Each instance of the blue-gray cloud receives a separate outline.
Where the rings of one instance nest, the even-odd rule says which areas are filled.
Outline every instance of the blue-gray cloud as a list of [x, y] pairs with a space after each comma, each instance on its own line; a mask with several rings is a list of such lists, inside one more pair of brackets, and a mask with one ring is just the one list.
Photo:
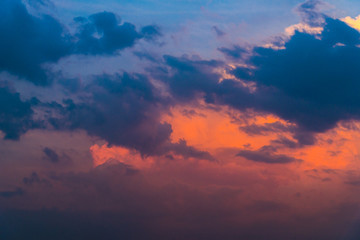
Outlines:
[[26, 132], [30, 129], [40, 127], [40, 123], [33, 120], [33, 111], [31, 106], [34, 105], [34, 101], [36, 104], [36, 99], [26, 101], [20, 100], [20, 94], [15, 92], [11, 90], [7, 87], [0, 87], [0, 130], [5, 134], [4, 139], [18, 140], [20, 136]]
[[[101, 12], [90, 16], [89, 18], [79, 17], [73, 19], [80, 25], [76, 38], [75, 51], [76, 53], [85, 54], [101, 55], [106, 54], [113, 54], [117, 51], [134, 45], [137, 40], [144, 38], [147, 40], [152, 40], [161, 35], [158, 27], [151, 25], [143, 27], [140, 32], [137, 31], [135, 25], [127, 22], [120, 25], [118, 19], [114, 13], [108, 12]], [[96, 33], [99, 36], [95, 36]]]
[[[114, 13], [108, 12], [102, 12], [92, 15], [88, 18], [80, 17], [74, 18], [78, 25], [77, 34], [71, 35], [63, 24], [52, 16], [47, 14], [40, 14], [37, 16], [31, 15], [21, 0], [4, 0], [0, 2], [0, 31], [2, 34], [0, 41], [0, 71], [6, 71], [21, 78], [28, 80], [37, 85], [45, 86], [51, 84], [53, 76], [50, 69], [46, 68], [43, 64], [50, 63], [56, 63], [59, 59], [72, 54], [101, 55], [115, 54], [119, 50], [133, 46], [140, 39], [151, 41], [161, 35], [159, 28], [154, 25], [148, 25], [137, 31], [134, 25], [126, 22], [120, 25]], [[41, 0], [34, 3], [44, 4]]]

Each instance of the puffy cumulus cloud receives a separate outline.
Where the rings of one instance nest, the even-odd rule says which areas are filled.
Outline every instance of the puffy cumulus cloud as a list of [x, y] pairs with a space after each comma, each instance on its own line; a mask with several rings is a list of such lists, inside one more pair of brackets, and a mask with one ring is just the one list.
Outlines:
[[[141, 38], [151, 41], [161, 35], [158, 27], [151, 25], [143, 27], [139, 32], [132, 23], [124, 23], [120, 25], [114, 13], [107, 12], [103, 12], [91, 15], [90, 18], [78, 17], [74, 20], [79, 23], [77, 33], [73, 36], [63, 24], [52, 16], [47, 14], [38, 14], [39, 16], [32, 15], [28, 10], [21, 0], [5, 0], [0, 2], [0, 13], [2, 17], [0, 21], [0, 32], [2, 32], [2, 36], [0, 40], [0, 49], [1, 53], [0, 62], [0, 71], [6, 71], [12, 74], [30, 81], [35, 84], [44, 86], [51, 84], [53, 76], [50, 68], [44, 65], [48, 63], [56, 63], [59, 59], [72, 54], [84, 54], [89, 55], [112, 54], [119, 50], [132, 46]], [[31, 5], [36, 4], [46, 5], [45, 1], [30, 1]]]
[[[274, 114], [287, 121], [296, 125], [296, 131], [293, 128], [294, 138], [299, 142], [299, 146], [315, 144], [315, 138], [314, 134], [324, 132], [335, 127], [340, 120], [360, 119], [360, 110], [358, 90], [360, 86], [358, 80], [359, 72], [358, 68], [359, 56], [360, 33], [340, 20], [321, 15], [324, 20], [322, 34], [315, 34], [296, 31], [284, 44], [282, 48], [254, 47], [250, 55], [243, 60], [246, 64], [231, 71], [239, 80], [225, 79], [219, 81], [220, 77], [214, 69], [224, 63], [213, 61], [207, 61], [185, 58], [165, 57], [166, 63], [170, 69], [167, 73], [167, 77], [162, 77], [163, 81], [167, 84], [173, 96], [182, 102], [203, 98], [206, 103], [213, 104], [227, 105], [242, 111], [247, 109]], [[233, 56], [238, 56], [238, 49], [233, 49]], [[229, 55], [232, 49], [227, 49], [225, 54]]]
[[293, 35], [297, 32], [304, 32], [315, 35], [316, 34], [321, 34], [322, 30], [323, 32], [323, 27], [321, 26], [314, 27], [307, 25], [309, 24], [303, 23], [299, 23], [294, 25], [293, 25], [286, 28], [285, 30], [285, 34], [289, 36], [291, 36]]
[[171, 142], [170, 136], [172, 132], [172, 128], [169, 123], [161, 121], [161, 116], [167, 112], [172, 103], [168, 97], [164, 97], [154, 86], [146, 76], [142, 75], [125, 73], [123, 74], [98, 76], [89, 84], [77, 94], [86, 96], [83, 101], [75, 102], [72, 100], [65, 100], [63, 105], [57, 104], [51, 105], [50, 110], [55, 114], [48, 119], [52, 126], [59, 130], [73, 130], [82, 129], [86, 131], [89, 135], [99, 137], [107, 141], [109, 145], [122, 146], [139, 151], [143, 156], [162, 155], [172, 152], [185, 158], [192, 157], [214, 160], [210, 154], [187, 145], [186, 141]]
[[[51, 105], [51, 111], [58, 113], [48, 119], [52, 126], [59, 130], [72, 130], [83, 129], [90, 135], [106, 140], [110, 144], [138, 150], [143, 156], [172, 154], [214, 160], [211, 155], [187, 145], [186, 141], [180, 139], [172, 143], [170, 137], [173, 131], [170, 124], [161, 120], [161, 116], [169, 112], [169, 108], [178, 104], [190, 104], [200, 98], [210, 105], [226, 105], [241, 111], [253, 110], [257, 112], [274, 114], [295, 125], [288, 128], [274, 124], [265, 126], [261, 129], [256, 126], [247, 126], [242, 129], [250, 133], [256, 131], [290, 131], [295, 141], [287, 138], [280, 138], [272, 143], [294, 148], [315, 144], [315, 133], [324, 132], [334, 127], [340, 120], [355, 119], [359, 117], [356, 77], [358, 73], [356, 65], [358, 53], [359, 33], [340, 20], [330, 18], [318, 12], [318, 2], [308, 1], [299, 7], [299, 12], [303, 13], [307, 23], [321, 18], [323, 31], [314, 35], [311, 31], [295, 32], [285, 43], [283, 48], [254, 47], [252, 51], [236, 46], [232, 49], [219, 48], [224, 53], [245, 63], [228, 72], [226, 77], [217, 69], [226, 67], [226, 63], [215, 60], [202, 60], [198, 57], [177, 57], [165, 55], [162, 62], [158, 62], [157, 68], [150, 71], [151, 77], [161, 81], [169, 95], [164, 96], [151, 82], [147, 76], [134, 74], [103, 75], [98, 77], [85, 87], [77, 86], [73, 93], [83, 96], [79, 101], [68, 100]], [[158, 28], [148, 25], [138, 32], [133, 25], [126, 23], [120, 24], [114, 13], [102, 12], [86, 18], [75, 18], [80, 25], [72, 45], [77, 53], [90, 54], [115, 54], [117, 50], [131, 46], [140, 38], [151, 39], [159, 35]]]
[[[265, 92], [266, 88], [262, 86], [256, 86], [256, 92], [252, 87], [252, 85], [234, 78], [224, 78], [217, 68], [225, 67], [224, 63], [219, 61], [210, 61], [195, 59], [184, 57], [164, 56], [167, 69], [165, 70], [152, 71], [153, 77], [159, 79], [166, 84], [171, 95], [172, 101], [179, 104], [189, 104], [199, 100], [210, 106], [227, 105], [244, 112], [248, 109], [255, 108], [263, 102], [267, 101], [266, 96], [263, 96], [264, 92], [269, 95], [269, 93]], [[244, 78], [249, 78], [252, 70], [243, 67], [232, 70], [229, 75]], [[275, 96], [277, 94], [269, 92]]]
[[[239, 47], [219, 49], [240, 64], [230, 70], [224, 61], [203, 60], [199, 57], [177, 57], [166, 55], [161, 61], [147, 52], [136, 52], [138, 57], [149, 59], [154, 68], [144, 75], [127, 73], [111, 75], [99, 75], [71, 87], [70, 99], [48, 103], [35, 100], [21, 100], [20, 95], [7, 88], [0, 88], [0, 128], [7, 138], [16, 139], [28, 130], [36, 127], [33, 118], [34, 112], [39, 112], [44, 123], [41, 127], [58, 131], [35, 131], [27, 135], [28, 144], [9, 142], [2, 145], [1, 168], [0, 201], [0, 238], [9, 239], [207, 239], [323, 239], [329, 240], [342, 239], [359, 209], [357, 188], [360, 184], [358, 173], [359, 126], [353, 119], [359, 119], [358, 74], [359, 34], [343, 22], [318, 13], [316, 0], [300, 5], [309, 26], [321, 27], [322, 32], [296, 31], [287, 39], [281, 41], [282, 48], [255, 47], [244, 51]], [[118, 50], [131, 46], [141, 38], [152, 40], [159, 30], [150, 26], [137, 31], [131, 24], [121, 23], [113, 14], [105, 12], [76, 20], [81, 24], [77, 35], [72, 37], [72, 53], [103, 55], [116, 54]], [[74, 165], [61, 169], [65, 152], [74, 154]], [[73, 131], [82, 134], [76, 138], [69, 137]], [[59, 141], [53, 135], [64, 134]], [[90, 145], [93, 163], [87, 151]], [[191, 158], [209, 160], [191, 162]], [[75, 155], [79, 149], [87, 154]], [[128, 38], [119, 40], [122, 33]], [[357, 239], [357, 230], [351, 239]], [[16, 186], [20, 182], [25, 189]], [[218, 68], [228, 70], [225, 74]]]
[[263, 98], [257, 103], [255, 107], [274, 113], [282, 118], [295, 123], [305, 131], [314, 132], [323, 132], [334, 127], [338, 121], [354, 118], [359, 118], [358, 96], [356, 92], [359, 87], [357, 76], [359, 74], [357, 65], [359, 48], [355, 45], [359, 44], [360, 34], [340, 20], [327, 18], [320, 40], [310, 34], [297, 32], [289, 41], [285, 43], [284, 49], [267, 49], [259, 47], [254, 49], [254, 55], [249, 61], [255, 68], [251, 70], [248, 79], [259, 85], [258, 91], [262, 93]]

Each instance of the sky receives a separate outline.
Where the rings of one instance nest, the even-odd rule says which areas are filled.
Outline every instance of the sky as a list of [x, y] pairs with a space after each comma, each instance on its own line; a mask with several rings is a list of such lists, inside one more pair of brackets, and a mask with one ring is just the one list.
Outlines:
[[1, 0], [0, 8], [0, 240], [98, 240], [141, 240], [145, 239], [182, 240], [289, 240], [358, 240], [360, 236], [360, 6], [355, 0], [274, 0], [226, 0], [123, 0]]

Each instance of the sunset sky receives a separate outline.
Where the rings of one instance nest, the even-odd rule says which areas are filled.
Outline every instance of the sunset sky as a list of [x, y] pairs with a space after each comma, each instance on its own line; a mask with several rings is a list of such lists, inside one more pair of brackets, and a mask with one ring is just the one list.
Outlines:
[[48, 0], [0, 0], [0, 240], [277, 240], [360, 240], [360, 2], [353, 0], [273, 0]]

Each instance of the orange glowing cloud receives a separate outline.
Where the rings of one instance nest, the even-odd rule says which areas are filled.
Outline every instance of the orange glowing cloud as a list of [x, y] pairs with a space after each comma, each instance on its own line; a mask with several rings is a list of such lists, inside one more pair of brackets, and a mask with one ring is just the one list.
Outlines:
[[[253, 113], [239, 113], [229, 108], [216, 108], [216, 109], [203, 106], [198, 108], [190, 107], [177, 107], [172, 109], [172, 115], [168, 115], [164, 116], [164, 120], [170, 123], [173, 127], [172, 140], [185, 139], [189, 144], [205, 150], [212, 151], [221, 148], [244, 148], [244, 145], [250, 145], [255, 148], [258, 148], [269, 143], [272, 138], [273, 137], [268, 135], [250, 136], [239, 129], [241, 125], [254, 123], [259, 124], [279, 122], [279, 121], [286, 125], [289, 124], [273, 115], [261, 115]], [[251, 117], [246, 117], [246, 114], [251, 114]]]
[[[171, 114], [163, 116], [163, 120], [171, 124], [173, 131], [171, 137], [172, 142], [176, 142], [180, 139], [186, 140], [187, 144], [204, 151], [208, 151], [223, 163], [231, 166], [235, 166], [242, 162], [235, 154], [241, 149], [257, 150], [264, 146], [272, 144], [272, 141], [282, 137], [293, 139], [290, 132], [271, 131], [264, 134], [257, 134], [251, 135], [241, 130], [241, 126], [254, 124], [262, 126], [266, 124], [279, 122], [285, 126], [291, 126], [293, 125], [271, 114], [240, 113], [228, 108], [212, 108], [202, 105], [197, 107], [189, 106], [176, 107], [172, 109]], [[317, 144], [300, 148], [291, 148], [283, 147], [279, 148], [277, 154], [283, 154], [298, 159], [302, 159], [303, 163], [295, 167], [300, 171], [317, 168], [338, 169], [347, 169], [352, 162], [359, 156], [360, 139], [360, 135], [357, 131], [342, 127], [339, 124], [339, 127], [317, 136]], [[93, 145], [90, 150], [94, 160], [94, 166], [98, 166], [109, 161], [115, 161], [134, 166], [138, 168], [148, 168], [152, 166], [154, 161], [158, 161], [154, 157], [142, 158], [139, 153], [122, 147], [110, 147], [105, 144], [101, 146], [97, 145]], [[258, 164], [247, 161], [248, 164], [258, 166]], [[359, 123], [352, 123], [357, 126]]]
[[151, 158], [146, 159], [146, 162], [140, 155], [140, 154], [123, 147], [109, 146], [107, 144], [101, 145], [96, 144], [90, 147], [90, 151], [93, 158], [93, 163], [95, 167], [99, 166], [108, 162], [117, 162], [130, 165], [140, 169], [150, 167], [154, 160]]

